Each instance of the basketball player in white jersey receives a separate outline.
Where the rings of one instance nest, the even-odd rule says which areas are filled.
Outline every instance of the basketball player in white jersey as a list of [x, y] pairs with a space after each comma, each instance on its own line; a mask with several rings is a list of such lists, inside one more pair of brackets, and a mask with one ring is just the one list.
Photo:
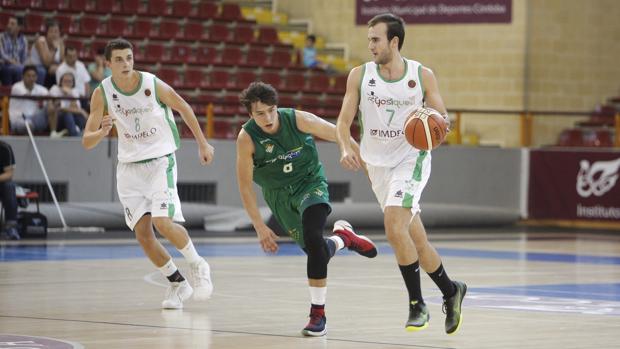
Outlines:
[[[341, 151], [341, 166], [351, 170], [366, 169], [374, 192], [384, 213], [384, 225], [387, 238], [393, 249], [409, 295], [409, 316], [405, 326], [408, 331], [420, 330], [428, 326], [429, 314], [421, 293], [419, 266], [425, 270], [443, 293], [446, 333], [451, 334], [457, 331], [461, 322], [461, 303], [466, 291], [465, 283], [450, 280], [434, 247], [430, 245], [420, 216], [419, 199], [430, 175], [431, 157], [430, 152], [416, 150], [407, 143], [402, 130], [408, 115], [420, 107], [430, 107], [437, 110], [447, 118], [447, 114], [432, 71], [415, 61], [403, 58], [400, 53], [404, 37], [404, 20], [389, 13], [375, 16], [369, 22], [368, 39], [373, 61], [352, 69], [348, 76], [346, 92], [337, 122], [338, 143]], [[349, 141], [351, 124], [359, 109], [363, 131], [361, 141], [360, 159], [350, 146]]]
[[[168, 85], [151, 74], [133, 69], [134, 61], [132, 45], [124, 39], [114, 39], [105, 46], [105, 56], [113, 74], [102, 81], [91, 97], [91, 111], [84, 132], [82, 143], [86, 149], [94, 148], [110, 131], [114, 124], [118, 133], [117, 187], [119, 198], [124, 209], [126, 223], [134, 232], [146, 255], [170, 282], [161, 306], [166, 309], [179, 309], [183, 307], [183, 302], [193, 294], [196, 300], [208, 299], [213, 291], [209, 265], [196, 251], [186, 229], [173, 221], [184, 222], [176, 186], [177, 174], [175, 154], [180, 141], [171, 108], [178, 111], [193, 133], [198, 144], [200, 161], [203, 165], [210, 164], [214, 155], [214, 149], [206, 140], [191, 107]], [[169, 254], [155, 236], [153, 226], [179, 250], [189, 264], [193, 288], [180, 273]]]

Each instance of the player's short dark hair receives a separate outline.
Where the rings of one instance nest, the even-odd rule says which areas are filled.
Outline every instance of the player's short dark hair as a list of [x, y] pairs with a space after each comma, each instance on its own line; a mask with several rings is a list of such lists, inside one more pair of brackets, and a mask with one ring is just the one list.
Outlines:
[[23, 67], [22, 73], [24, 76], [26, 72], [30, 70], [35, 71], [33, 72], [37, 73], [37, 70], [35, 65], [29, 64]]
[[317, 42], [316, 41], [316, 36], [312, 34], [308, 34], [310, 35], [307, 35], [306, 39], [310, 40], [313, 43]]
[[133, 51], [133, 45], [128, 41], [122, 38], [115, 38], [117, 39], [110, 40], [106, 45], [104, 51], [105, 56], [106, 60], [110, 61], [111, 60], [112, 52], [113, 50], [117, 50], [130, 49]]
[[377, 15], [371, 19], [368, 23], [368, 27], [372, 27], [380, 23], [385, 23], [387, 26], [387, 38], [390, 42], [394, 37], [398, 37], [399, 41], [398, 46], [399, 51], [400, 51], [404, 42], [405, 32], [404, 28], [405, 24], [404, 20], [401, 17], [388, 13]]
[[239, 98], [241, 104], [251, 113], [252, 104], [256, 102], [261, 102], [269, 106], [277, 105], [278, 101], [278, 96], [277, 92], [275, 88], [269, 84], [262, 82], [252, 82], [247, 88], [240, 93]]

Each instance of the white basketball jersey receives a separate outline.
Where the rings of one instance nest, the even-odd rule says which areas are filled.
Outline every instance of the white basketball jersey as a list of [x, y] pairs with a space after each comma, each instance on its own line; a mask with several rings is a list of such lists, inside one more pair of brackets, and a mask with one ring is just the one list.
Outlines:
[[113, 115], [118, 133], [118, 161], [123, 163], [134, 162], [161, 157], [176, 151], [180, 143], [179, 136], [171, 109], [160, 101], [157, 95], [155, 86], [156, 78], [153, 74], [145, 72], [138, 72], [140, 79], [136, 90], [128, 92], [122, 92], [114, 83], [110, 76], [101, 82], [102, 91], [104, 95], [105, 106], [109, 114]]
[[406, 141], [403, 130], [406, 119], [414, 111], [423, 105], [423, 89], [421, 75], [422, 65], [416, 61], [404, 59], [406, 69], [403, 77], [397, 80], [386, 80], [380, 76], [377, 63], [368, 62], [363, 66], [360, 88], [360, 100], [359, 107], [362, 130], [361, 147], [361, 157], [367, 163], [374, 166], [394, 167], [404, 159], [408, 153], [418, 151]]

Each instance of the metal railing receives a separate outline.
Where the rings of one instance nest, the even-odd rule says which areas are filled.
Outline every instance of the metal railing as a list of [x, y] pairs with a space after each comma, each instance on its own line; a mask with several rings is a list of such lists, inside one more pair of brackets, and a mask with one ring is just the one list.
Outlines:
[[[462, 144], [462, 122], [463, 114], [489, 114], [512, 115], [519, 115], [520, 146], [524, 147], [528, 147], [532, 145], [533, 121], [535, 117], [544, 116], [590, 116], [592, 112], [555, 111], [537, 111], [533, 110], [529, 111], [523, 110], [487, 110], [465, 109], [450, 109], [450, 113], [455, 115], [454, 123], [450, 131], [455, 133], [454, 138], [456, 144]], [[614, 119], [614, 127], [615, 131], [614, 144], [615, 147], [620, 147], [620, 112], [616, 112]]]
[[[454, 139], [456, 144], [462, 144], [462, 119], [465, 114], [485, 114], [508, 115], [519, 115], [520, 146], [524, 147], [528, 147], [532, 145], [533, 121], [535, 117], [544, 116], [590, 116], [593, 112], [555, 111], [515, 110], [499, 110], [465, 109], [451, 109], [449, 112], [455, 116], [451, 131], [454, 132]], [[204, 116], [199, 115], [198, 119], [205, 122], [203, 131], [208, 138], [212, 138], [215, 130], [214, 125], [215, 118], [214, 111], [214, 103], [210, 102], [205, 105], [205, 112]], [[2, 135], [9, 135], [9, 117], [8, 112], [9, 96], [4, 95], [1, 102], [2, 108]], [[614, 147], [620, 147], [620, 112], [616, 112], [614, 119], [614, 127], [615, 131], [614, 142]], [[35, 99], [69, 99], [66, 97], [38, 97]], [[24, 99], [29, 97], [20, 97]]]

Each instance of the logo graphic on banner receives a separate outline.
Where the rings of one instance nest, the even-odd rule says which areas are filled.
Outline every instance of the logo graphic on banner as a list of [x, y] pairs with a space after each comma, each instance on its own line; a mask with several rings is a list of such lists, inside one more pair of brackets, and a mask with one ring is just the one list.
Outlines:
[[598, 161], [591, 163], [587, 160], [580, 160], [580, 168], [577, 177], [576, 188], [577, 192], [581, 197], [586, 198], [590, 197], [592, 195], [599, 197], [611, 190], [615, 185], [619, 177], [620, 161], [620, 157], [619, 159], [608, 161]]
[[620, 151], [614, 150], [604, 151], [600, 150], [590, 151], [565, 149], [541, 150], [530, 151], [530, 172], [528, 194], [528, 217], [532, 219], [585, 220], [620, 223], [620, 177]]

